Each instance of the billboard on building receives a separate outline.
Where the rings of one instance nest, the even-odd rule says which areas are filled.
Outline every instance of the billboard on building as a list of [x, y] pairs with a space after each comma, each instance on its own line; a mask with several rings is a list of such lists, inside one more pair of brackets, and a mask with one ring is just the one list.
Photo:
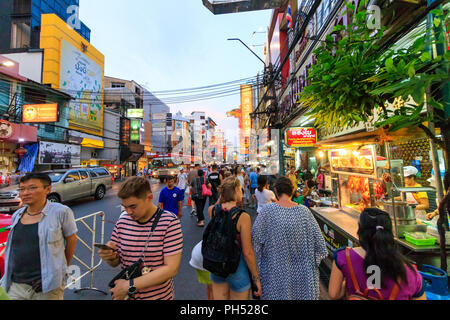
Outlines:
[[102, 134], [103, 120], [102, 92], [103, 68], [88, 57], [64, 39], [61, 39], [61, 46], [60, 81], [60, 89], [69, 94], [75, 99], [69, 102], [69, 124], [71, 128], [78, 129], [90, 133]]
[[241, 85], [241, 121], [240, 138], [241, 154], [245, 155], [249, 155], [249, 148], [248, 141], [250, 137], [251, 129], [251, 119], [250, 115], [253, 111], [253, 96], [252, 85]]
[[81, 145], [64, 144], [42, 141], [40, 141], [39, 146], [39, 164], [44, 165], [58, 164], [75, 165], [80, 165], [81, 157]]

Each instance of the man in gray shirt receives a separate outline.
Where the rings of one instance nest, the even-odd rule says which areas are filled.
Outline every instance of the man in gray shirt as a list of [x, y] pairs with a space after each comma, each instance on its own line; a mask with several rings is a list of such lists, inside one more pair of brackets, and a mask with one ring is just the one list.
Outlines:
[[51, 179], [47, 174], [39, 173], [30, 173], [20, 179], [19, 188], [19, 194], [25, 206], [14, 213], [5, 253], [5, 273], [0, 283], [12, 300], [62, 300], [65, 286], [64, 279], [67, 267], [70, 263], [74, 253], [77, 239], [77, 228], [72, 210], [63, 204], [49, 202], [46, 197], [51, 191]]
[[[188, 180], [188, 184], [190, 188], [191, 193], [192, 195], [192, 184], [193, 180], [198, 177], [198, 171], [200, 168], [200, 164], [195, 164], [195, 166], [193, 169], [191, 168], [190, 172], [189, 172], [187, 180]], [[191, 215], [195, 215], [196, 213], [195, 207], [195, 203], [196, 202], [192, 201], [192, 210]]]

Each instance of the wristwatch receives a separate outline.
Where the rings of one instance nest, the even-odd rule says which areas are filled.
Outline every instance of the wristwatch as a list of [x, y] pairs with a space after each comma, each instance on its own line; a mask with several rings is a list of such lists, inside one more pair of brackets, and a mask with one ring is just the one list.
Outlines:
[[129, 297], [133, 297], [136, 294], [137, 290], [137, 289], [134, 284], [134, 280], [132, 279], [130, 279], [130, 285], [128, 291], [128, 295]]

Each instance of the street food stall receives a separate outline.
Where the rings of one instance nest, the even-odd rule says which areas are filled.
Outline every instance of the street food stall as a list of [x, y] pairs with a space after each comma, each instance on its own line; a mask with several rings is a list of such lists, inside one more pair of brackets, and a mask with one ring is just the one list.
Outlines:
[[[332, 191], [331, 199], [336, 199], [331, 206], [329, 201], [318, 199], [311, 199], [313, 204], [310, 208], [321, 229], [330, 252], [345, 246], [358, 246], [358, 223], [360, 214], [365, 208], [376, 207], [389, 213], [392, 220], [395, 239], [403, 254], [411, 259], [420, 267], [424, 264], [440, 267], [441, 250], [435, 221], [427, 221], [425, 210], [416, 210], [419, 204], [410, 202], [408, 193], [434, 195], [429, 197], [430, 202], [436, 202], [436, 188], [417, 183], [413, 188], [405, 186], [404, 171], [406, 167], [417, 166], [420, 182], [427, 181], [432, 171], [432, 164], [430, 160], [430, 143], [421, 143], [428, 140], [418, 131], [404, 130], [394, 133], [387, 133], [383, 128], [375, 131], [352, 134], [318, 142], [317, 147], [328, 167], [326, 188]], [[448, 263], [450, 255], [449, 233], [447, 234], [446, 249]], [[399, 151], [401, 146], [407, 142], [412, 147], [405, 147], [403, 153]]]

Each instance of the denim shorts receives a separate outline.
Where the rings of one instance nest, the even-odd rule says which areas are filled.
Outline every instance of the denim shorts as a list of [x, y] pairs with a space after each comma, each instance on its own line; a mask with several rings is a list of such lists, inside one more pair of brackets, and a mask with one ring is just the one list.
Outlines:
[[213, 283], [220, 284], [227, 283], [232, 291], [239, 293], [241, 293], [251, 288], [250, 279], [248, 268], [245, 262], [242, 254], [241, 254], [239, 266], [234, 274], [230, 274], [229, 276], [225, 278], [215, 275], [211, 273], [211, 279]]

